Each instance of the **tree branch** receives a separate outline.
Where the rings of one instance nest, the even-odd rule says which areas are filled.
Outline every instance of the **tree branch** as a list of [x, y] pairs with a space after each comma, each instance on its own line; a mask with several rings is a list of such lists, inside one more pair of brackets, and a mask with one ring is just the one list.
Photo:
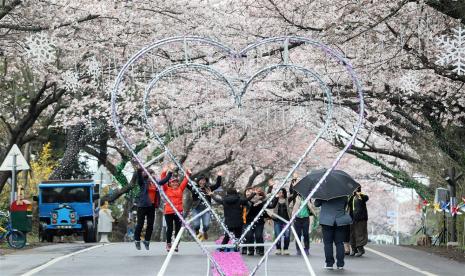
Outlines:
[[0, 11], [0, 20], [2, 19], [9, 13], [17, 6], [21, 4], [23, 2], [20, 0], [14, 0], [14, 1], [10, 3], [10, 4], [3, 7]]

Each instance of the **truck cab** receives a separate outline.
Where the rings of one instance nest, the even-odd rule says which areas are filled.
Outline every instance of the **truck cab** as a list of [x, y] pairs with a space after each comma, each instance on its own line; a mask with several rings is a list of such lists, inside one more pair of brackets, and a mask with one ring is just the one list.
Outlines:
[[39, 218], [40, 222], [39, 229], [39, 234], [42, 239], [52, 242], [54, 236], [71, 235], [75, 233], [82, 234], [85, 242], [96, 242], [96, 225], [94, 201], [99, 196], [94, 193], [95, 183], [91, 180], [59, 180], [57, 181], [45, 181], [39, 184], [39, 193], [37, 198], [39, 210]]

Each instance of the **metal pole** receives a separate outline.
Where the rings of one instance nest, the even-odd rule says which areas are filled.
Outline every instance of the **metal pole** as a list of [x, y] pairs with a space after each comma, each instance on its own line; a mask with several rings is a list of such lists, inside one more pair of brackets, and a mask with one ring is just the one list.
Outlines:
[[265, 276], [268, 276], [268, 254], [265, 259]]
[[12, 168], [11, 185], [11, 190], [10, 203], [10, 207], [11, 205], [15, 199], [15, 194], [16, 178], [16, 174], [17, 164], [16, 154], [13, 154], [12, 159]]
[[303, 246], [299, 236], [298, 235], [294, 227], [295, 226], [290, 226], [291, 229], [295, 238], [297, 244], [305, 261], [307, 268], [310, 273], [311, 276], [316, 276], [316, 275], [308, 259], [308, 257], [306, 254]]
[[177, 236], [176, 237], [174, 242], [163, 264], [157, 275], [158, 276], [164, 276], [166, 270], [176, 247], [180, 241], [181, 238], [185, 228], [183, 225], [180, 230]]
[[210, 259], [208, 257], [207, 259], [207, 271], [206, 276], [210, 276], [211, 267], [210, 263]]
[[103, 173], [104, 172], [100, 171], [100, 176], [99, 191], [98, 206], [99, 209], [101, 205], [101, 197], [103, 181]]
[[[305, 261], [307, 268], [311, 276], [316, 276], [316, 275], [310, 263], [306, 254], [305, 255], [305, 251], [299, 236], [298, 235], [293, 225], [290, 226], [290, 227], [292, 231], [295, 238], [297, 244]], [[273, 212], [272, 216], [286, 223], [289, 223], [289, 221], [274, 213]], [[267, 261], [267, 258], [264, 260]]]
[[399, 203], [397, 195], [397, 187], [395, 187], [395, 191], [396, 205], [396, 245], [399, 245], [400, 241], [399, 240]]

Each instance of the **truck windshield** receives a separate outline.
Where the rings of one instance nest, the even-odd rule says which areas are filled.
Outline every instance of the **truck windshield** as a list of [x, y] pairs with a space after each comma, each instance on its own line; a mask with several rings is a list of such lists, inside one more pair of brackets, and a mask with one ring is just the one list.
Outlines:
[[61, 203], [82, 202], [90, 202], [90, 192], [89, 187], [48, 187], [46, 188], [41, 188], [42, 199], [42, 203]]

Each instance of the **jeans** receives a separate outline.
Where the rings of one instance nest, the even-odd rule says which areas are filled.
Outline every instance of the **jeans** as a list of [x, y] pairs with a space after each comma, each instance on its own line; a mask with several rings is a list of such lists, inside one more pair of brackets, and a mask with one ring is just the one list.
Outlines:
[[[300, 240], [303, 235], [304, 243], [304, 249], [309, 249], [310, 244], [309, 241], [309, 227], [310, 219], [311, 218], [307, 217], [302, 218], [296, 217], [295, 221], [294, 222], [294, 227], [296, 231], [299, 238]], [[296, 247], [298, 251], [299, 249], [297, 242], [296, 241]]]
[[[250, 231], [246, 234], [246, 243], [251, 244], [255, 243], [258, 244], [263, 244], [264, 242], [263, 234], [264, 228], [264, 224], [260, 223], [254, 225]], [[257, 246], [256, 249], [257, 252], [264, 252], [264, 247], [263, 245], [261, 246]], [[248, 247], [248, 251], [253, 254], [255, 247], [250, 246], [252, 247]]]
[[335, 226], [322, 225], [323, 239], [324, 243], [325, 261], [328, 266], [333, 266], [334, 263], [333, 244], [334, 243], [336, 247], [336, 251], [337, 267], [344, 267], [344, 245], [343, 243], [346, 236], [346, 230], [345, 226], [339, 226], [333, 225]]
[[[276, 238], [279, 234], [284, 228], [286, 224], [284, 222], [278, 221], [274, 221], [274, 233]], [[282, 249], [286, 250], [289, 248], [290, 238], [290, 231], [289, 227], [284, 233], [283, 235], [284, 239], [284, 248]], [[281, 239], [278, 239], [280, 240], [276, 243], [276, 247], [279, 251], [281, 248]]]
[[166, 234], [167, 243], [171, 243], [172, 242], [173, 224], [174, 224], [175, 233], [175, 237], [176, 237], [180, 230], [182, 223], [178, 216], [175, 214], [165, 214], [165, 220], [167, 225]]
[[[193, 227], [196, 232], [198, 232], [200, 229], [201, 222], [202, 224], [202, 228], [204, 233], [206, 233], [208, 231], [211, 219], [211, 216], [210, 211], [208, 211], [193, 221]], [[201, 209], [195, 208], [193, 209], [192, 210], [192, 216], [195, 216], [203, 211], [205, 209]]]
[[140, 241], [142, 229], [143, 228], [145, 219], [147, 219], [147, 225], [145, 233], [145, 237], [144, 240], [146, 241], [150, 241], [153, 230], [155, 213], [155, 209], [154, 205], [149, 207], [138, 207], [137, 210], [137, 224], [135, 228], [134, 237], [135, 241]]

